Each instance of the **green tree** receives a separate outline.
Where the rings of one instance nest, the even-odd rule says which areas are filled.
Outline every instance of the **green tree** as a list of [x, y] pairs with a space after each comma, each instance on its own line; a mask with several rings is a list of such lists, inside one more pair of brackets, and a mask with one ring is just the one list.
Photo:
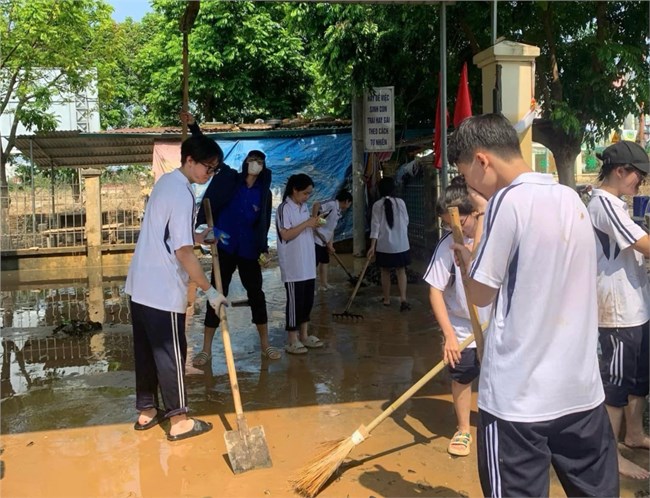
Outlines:
[[[199, 118], [205, 121], [217, 120], [231, 122], [261, 118], [290, 116], [302, 110], [307, 103], [306, 96], [309, 80], [306, 74], [302, 41], [284, 27], [284, 19], [291, 7], [284, 4], [241, 1], [237, 2], [203, 2], [189, 38], [190, 86], [190, 107]], [[154, 13], [145, 17], [152, 30], [148, 41], [136, 57], [141, 85], [142, 102], [154, 120], [164, 124], [177, 124], [182, 94], [182, 68], [181, 61], [182, 39], [179, 27], [179, 21], [185, 7], [183, 3], [172, 0], [153, 0]]]
[[0, 185], [4, 199], [7, 191], [6, 164], [10, 153], [14, 146], [18, 123], [30, 130], [53, 130], [57, 125], [55, 115], [48, 111], [56, 97], [72, 95], [84, 89], [97, 78], [97, 67], [111, 55], [107, 43], [113, 24], [110, 18], [110, 7], [100, 0], [0, 0], [0, 113], [10, 117], [11, 126], [0, 160]]

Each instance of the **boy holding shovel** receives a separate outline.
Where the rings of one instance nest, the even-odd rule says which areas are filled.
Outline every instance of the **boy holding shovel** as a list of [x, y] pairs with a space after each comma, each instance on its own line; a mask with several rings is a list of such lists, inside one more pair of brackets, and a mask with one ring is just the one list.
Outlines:
[[470, 187], [489, 199], [481, 242], [474, 260], [465, 245], [453, 245], [470, 269], [467, 285], [471, 301], [480, 308], [494, 303], [494, 314], [486, 334], [479, 386], [477, 442], [479, 474], [484, 496], [549, 496], [549, 467], [552, 463], [567, 496], [618, 496], [619, 486], [616, 444], [604, 405], [604, 392], [600, 379], [597, 355], [598, 325], [596, 290], [596, 253], [593, 233], [586, 208], [572, 189], [556, 183], [551, 175], [534, 173], [523, 159], [516, 131], [505, 117], [496, 113], [469, 117], [461, 123], [450, 141], [449, 161], [456, 164]]

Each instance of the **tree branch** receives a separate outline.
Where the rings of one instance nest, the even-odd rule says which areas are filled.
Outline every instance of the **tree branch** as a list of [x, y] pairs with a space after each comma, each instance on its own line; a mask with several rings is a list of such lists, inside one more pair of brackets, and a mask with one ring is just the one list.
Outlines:
[[4, 114], [5, 109], [14, 90], [16, 81], [17, 79], [19, 70], [16, 70], [12, 75], [10, 79], [9, 84], [7, 88], [6, 93], [0, 105], [0, 114]]
[[549, 63], [552, 74], [551, 89], [551, 96], [554, 101], [563, 101], [563, 90], [559, 70], [557, 58], [557, 51], [554, 39], [552, 26], [551, 24], [553, 16], [552, 15], [552, 2], [547, 2], [547, 6], [543, 11], [542, 19], [543, 19], [544, 30], [549, 48]]

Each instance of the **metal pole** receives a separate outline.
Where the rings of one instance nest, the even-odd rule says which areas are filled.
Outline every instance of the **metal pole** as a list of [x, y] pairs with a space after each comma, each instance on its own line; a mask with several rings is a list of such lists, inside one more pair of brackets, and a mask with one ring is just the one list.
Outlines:
[[59, 228], [59, 223], [58, 218], [55, 211], [55, 195], [54, 174], [54, 170], [53, 163], [54, 162], [50, 161], [51, 184], [51, 198], [52, 214], [52, 218], [56, 228]]
[[35, 193], [35, 180], [34, 182], [35, 172], [33, 156], [33, 140], [30, 139], [30, 160], [31, 180], [32, 202], [32, 222], [33, 234], [37, 233], [36, 232], [36, 218], [35, 214], [36, 210]]
[[491, 44], [494, 45], [496, 44], [497, 34], [497, 0], [493, 0], [491, 4]]
[[352, 207], [353, 211], [353, 254], [358, 257], [364, 256], [366, 249], [365, 227], [366, 219], [365, 213], [366, 203], [364, 172], [364, 124], [363, 119], [364, 109], [363, 94], [354, 94], [352, 100], [352, 187], [353, 203]]
[[446, 6], [444, 0], [441, 4], [440, 21], [440, 58], [441, 78], [440, 85], [441, 119], [441, 131], [440, 135], [441, 139], [441, 187], [443, 190], [447, 187], [448, 181], [447, 143], [447, 58], [446, 27]]

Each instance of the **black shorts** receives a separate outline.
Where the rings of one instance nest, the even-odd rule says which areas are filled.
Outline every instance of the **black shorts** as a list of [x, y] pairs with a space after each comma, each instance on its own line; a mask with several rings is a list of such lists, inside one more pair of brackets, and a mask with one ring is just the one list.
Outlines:
[[480, 370], [480, 364], [479, 364], [476, 352], [476, 348], [466, 348], [461, 353], [461, 361], [454, 366], [448, 365], [448, 371], [452, 380], [464, 385], [470, 383], [479, 376]]
[[315, 244], [316, 264], [330, 264], [330, 256], [328, 248], [326, 246], [322, 246], [318, 244]]
[[377, 251], [375, 254], [376, 260], [377, 265], [381, 268], [402, 268], [407, 266], [411, 264], [410, 250], [399, 253], [386, 253]]
[[594, 409], [567, 415], [553, 420], [530, 423], [506, 421], [480, 409], [477, 431], [477, 449], [480, 483], [485, 497], [549, 497], [549, 469], [552, 464], [567, 496], [619, 497], [619, 481], [617, 447], [605, 405], [601, 404]]
[[649, 336], [650, 321], [642, 325], [634, 327], [618, 328], [599, 328], [599, 341], [602, 353], [600, 361], [601, 376], [605, 392], [605, 403], [610, 406], [623, 407], [628, 404], [628, 395], [643, 397], [649, 393]]

